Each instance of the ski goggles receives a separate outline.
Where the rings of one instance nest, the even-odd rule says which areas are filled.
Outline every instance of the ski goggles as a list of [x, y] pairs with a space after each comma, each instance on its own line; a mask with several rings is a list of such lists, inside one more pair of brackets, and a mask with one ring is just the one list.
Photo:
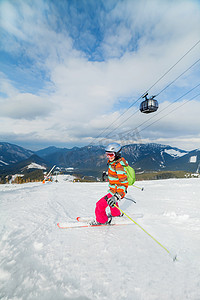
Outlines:
[[115, 157], [115, 153], [113, 152], [106, 152], [106, 156], [109, 158], [111, 158]]

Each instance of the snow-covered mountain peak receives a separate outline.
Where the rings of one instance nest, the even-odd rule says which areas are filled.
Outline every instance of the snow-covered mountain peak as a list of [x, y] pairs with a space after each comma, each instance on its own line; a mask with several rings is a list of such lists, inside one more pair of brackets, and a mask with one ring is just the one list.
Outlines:
[[33, 162], [26, 167], [28, 169], [41, 169], [46, 170], [46, 167], [36, 163]]
[[170, 155], [175, 158], [181, 157], [182, 156], [188, 153], [189, 152], [185, 152], [184, 150], [184, 152], [177, 149], [176, 149], [170, 148], [172, 149], [164, 149], [164, 152]]

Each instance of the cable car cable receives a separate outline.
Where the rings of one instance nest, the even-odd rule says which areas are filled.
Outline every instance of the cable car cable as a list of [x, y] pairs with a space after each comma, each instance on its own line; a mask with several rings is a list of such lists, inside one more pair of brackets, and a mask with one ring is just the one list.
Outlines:
[[[158, 107], [158, 101], [155, 99], [153, 99], [159, 95], [171, 85], [182, 76], [189, 70], [197, 64], [200, 60], [199, 58], [197, 61], [196, 61], [189, 67], [177, 77], [170, 83], [157, 94], [158, 95], [152, 96], [149, 100], [147, 97], [148, 94], [145, 95], [145, 99], [140, 105], [140, 111], [143, 113], [151, 113], [157, 111]], [[151, 100], [153, 101], [150, 101]]]
[[[200, 84], [197, 85], [181, 96], [171, 103], [166, 107], [162, 109], [159, 113], [160, 113], [167, 109], [167, 108], [175, 103], [183, 97], [185, 96], [195, 89], [199, 86], [200, 86]], [[132, 114], [118, 126], [106, 135], [104, 138], [106, 138], [122, 125], [126, 122], [137, 113], [140, 111], [137, 110]], [[135, 128], [135, 129], [141, 126], [146, 123], [151, 119], [157, 116], [158, 115], [155, 115], [153, 116], [147, 120], [145, 121], [141, 124]]]
[[140, 112], [137, 110], [132, 114], [118, 126], [110, 132], [109, 131], [109, 135], [108, 133], [105, 137], [106, 138], [111, 134], [117, 129], [120, 127], [121, 127], [121, 125], [128, 121], [128, 120], [136, 114]]
[[169, 84], [164, 88], [157, 94], [154, 96], [157, 97], [159, 95], [171, 85], [183, 75], [189, 70], [196, 64], [200, 61], [200, 59], [199, 59], [195, 62], [187, 69], [182, 73], [175, 79]]
[[[161, 113], [169, 107], [185, 96], [194, 90], [198, 87], [200, 86], [200, 84], [197, 85], [181, 96], [175, 100], [171, 103], [169, 104], [164, 108], [159, 111], [159, 115]], [[145, 121], [137, 127], [137, 128], [143, 125], [148, 122], [150, 122], [148, 121], [156, 117], [157, 115], [158, 114], [154, 115], [147, 120]]]
[[[185, 96], [194, 90], [198, 87], [200, 86], [200, 83], [185, 93], [174, 101], [160, 111], [159, 114], [165, 110], [170, 106], [172, 105]], [[137, 129], [139, 127], [140, 127], [146, 123], [150, 121], [148, 120], [150, 120], [156, 117], [158, 115], [155, 115], [153, 116], [147, 120], [142, 123], [138, 126], [133, 129], [130, 130], [130, 132]], [[145, 128], [149, 127], [150, 125], [155, 123], [156, 121], [150, 124], [146, 127]], [[162, 119], [162, 118], [161, 116], [158, 120]], [[143, 129], [139, 131], [138, 132], [138, 133], [143, 130]], [[189, 99], [187, 102], [190, 101]], [[181, 104], [180, 108], [182, 106]], [[167, 116], [169, 114], [168, 112]], [[131, 117], [130, 115], [129, 119]], [[113, 132], [112, 130], [111, 134]]]
[[[101, 136], [104, 133], [117, 121], [132, 107], [147, 93], [163, 78], [177, 65], [180, 61], [196, 47], [200, 42], [200, 40], [198, 40], [181, 58], [171, 67], [153, 84], [150, 88], [135, 101], [116, 119], [110, 124], [97, 136], [93, 139], [95, 140]], [[167, 87], [163, 89], [158, 95], [167, 88]], [[92, 142], [88, 145], [91, 145], [95, 142]], [[186, 69], [185, 73], [187, 71]], [[178, 79], [177, 77], [176, 81]], [[130, 118], [129, 116], [128, 120]], [[123, 124], [125, 122], [124, 120]], [[171, 85], [173, 82], [170, 84]], [[133, 116], [135, 113], [134, 111], [134, 113]], [[112, 134], [112, 131], [111, 132]]]
[[153, 84], [147, 91], [147, 92], [151, 89], [163, 78], [165, 77], [163, 76], [166, 76], [178, 63], [188, 54], [200, 43], [200, 40], [198, 41], [184, 54], [173, 66], [168, 69], [168, 71], [167, 71]]
[[182, 104], [176, 108], [172, 110], [167, 114], [156, 120], [152, 123], [148, 125], [142, 129], [137, 132], [139, 133], [149, 127], [155, 123], [159, 121], [163, 118], [167, 116], [171, 113], [178, 109], [186, 104], [190, 101], [191, 101], [199, 96], [200, 96], [200, 93], [199, 93], [193, 97]]
[[[141, 95], [137, 100], [128, 107], [121, 115], [110, 124], [109, 123], [108, 127], [105, 128], [99, 135], [95, 137], [95, 140], [99, 138], [102, 134], [106, 132], [107, 130], [108, 129], [120, 118], [133, 106], [143, 97]], [[91, 145], [95, 142], [92, 142], [88, 145]]]

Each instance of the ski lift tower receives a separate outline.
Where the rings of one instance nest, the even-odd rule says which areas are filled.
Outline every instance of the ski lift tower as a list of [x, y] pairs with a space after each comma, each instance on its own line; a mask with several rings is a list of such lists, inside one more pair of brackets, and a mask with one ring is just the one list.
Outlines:
[[200, 162], [199, 162], [196, 172], [198, 174], [199, 174], [200, 166]]
[[56, 177], [55, 183], [56, 182], [58, 182], [57, 176], [60, 172], [57, 170], [55, 171]]
[[200, 161], [198, 159], [198, 155], [192, 155], [189, 159], [189, 163], [196, 163], [197, 164], [197, 168], [195, 173], [193, 174], [195, 177], [199, 176], [200, 166]]
[[54, 173], [56, 174], [56, 178], [55, 182], [58, 182], [58, 174], [60, 173], [61, 169], [58, 167], [56, 167]]

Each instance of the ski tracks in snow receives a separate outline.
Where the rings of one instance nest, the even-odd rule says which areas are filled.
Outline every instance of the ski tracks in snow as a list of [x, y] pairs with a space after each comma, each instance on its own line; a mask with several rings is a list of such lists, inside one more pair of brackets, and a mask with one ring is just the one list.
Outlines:
[[144, 182], [145, 192], [129, 189], [137, 203], [124, 203], [127, 214], [131, 216], [135, 213], [144, 213], [144, 218], [135, 220], [170, 250], [178, 251], [179, 262], [174, 263], [162, 248], [158, 245], [137, 226], [111, 227], [78, 229], [65, 231], [59, 230], [56, 225], [59, 222], [75, 220], [77, 216], [93, 216], [96, 201], [106, 193], [107, 185], [103, 183], [90, 184], [66, 183], [28, 184], [17, 186], [0, 186], [0, 215], [1, 219], [0, 230], [1, 239], [0, 244], [0, 298], [4, 300], [18, 299], [27, 300], [71, 299], [88, 300], [92, 299], [103, 300], [111, 299], [130, 300], [169, 300], [185, 299], [197, 300], [200, 293], [199, 258], [199, 236], [200, 226], [198, 222], [199, 216], [199, 180], [169, 180], [149, 182]]

